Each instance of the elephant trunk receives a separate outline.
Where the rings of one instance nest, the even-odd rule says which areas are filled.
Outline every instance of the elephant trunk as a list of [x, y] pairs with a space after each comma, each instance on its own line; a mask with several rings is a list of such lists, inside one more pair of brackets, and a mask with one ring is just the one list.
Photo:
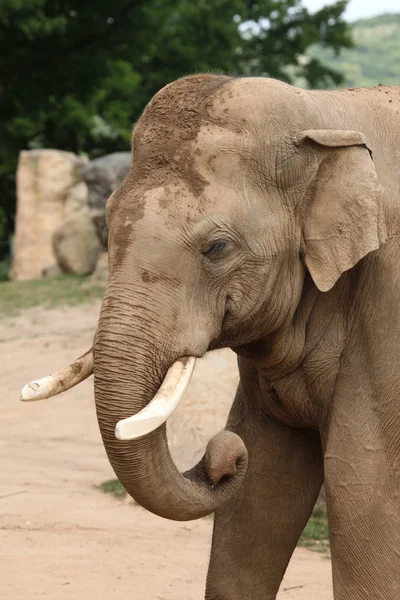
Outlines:
[[139, 319], [136, 311], [135, 325], [126, 323], [126, 308], [112, 306], [112, 311], [105, 300], [100, 318], [94, 349], [94, 376], [96, 411], [103, 441], [111, 464], [117, 476], [130, 495], [141, 505], [157, 515], [174, 520], [192, 520], [210, 514], [233, 496], [243, 482], [247, 466], [247, 451], [241, 439], [236, 435], [227, 431], [222, 432], [210, 440], [204, 456], [196, 466], [184, 474], [180, 473], [173, 461], [168, 447], [165, 423], [139, 439], [124, 441], [118, 440], [115, 435], [116, 424], [144, 409], [149, 403], [158, 390], [168, 369], [179, 356], [168, 356], [168, 351], [160, 352], [159, 348], [168, 346], [158, 327], [156, 339], [150, 337], [158, 318], [143, 307]]

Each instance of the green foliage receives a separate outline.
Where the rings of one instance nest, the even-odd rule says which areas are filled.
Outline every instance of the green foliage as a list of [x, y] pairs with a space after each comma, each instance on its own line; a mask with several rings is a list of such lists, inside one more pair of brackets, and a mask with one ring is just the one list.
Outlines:
[[347, 1], [341, 0], [311, 16], [299, 0], [240, 0], [115, 0], [111, 3], [105, 0], [1, 0], [0, 5], [0, 36], [2, 49], [0, 57], [0, 197], [7, 219], [1, 235], [7, 240], [13, 228], [12, 220], [15, 210], [15, 172], [19, 153], [22, 149], [47, 147], [64, 149], [94, 157], [113, 151], [128, 149], [132, 126], [152, 95], [167, 83], [186, 74], [202, 71], [221, 71], [252, 75], [265, 74], [288, 81], [300, 76], [310, 86], [341, 81], [340, 75], [331, 68], [322, 66], [317, 58], [306, 65], [300, 58], [311, 44], [320, 43], [337, 51], [351, 46], [350, 29], [341, 17]]
[[83, 277], [67, 275], [63, 275], [58, 277], [38, 280], [26, 281], [20, 281], [0, 282], [0, 315], [8, 315], [17, 313], [24, 309], [37, 306], [49, 307], [60, 306], [72, 306], [87, 303], [102, 298], [104, 294], [105, 286], [100, 283], [92, 283]]
[[125, 489], [118, 479], [111, 479], [113, 480], [108, 480], [100, 484], [97, 488], [106, 493], [111, 494], [119, 499], [124, 497], [128, 494]]
[[[248, 10], [240, 17], [245, 39], [239, 47], [238, 71], [250, 75], [264, 75], [292, 83], [301, 79], [309, 87], [315, 87], [332, 83], [337, 84], [343, 81], [340, 72], [321, 64], [317, 57], [312, 61], [302, 60], [307, 48], [315, 44], [331, 48], [335, 55], [342, 48], [352, 48], [351, 29], [341, 16], [347, 5], [347, 0], [341, 0], [324, 8], [312, 15], [301, 4], [299, 0], [286, 0], [273, 2], [266, 0], [254, 4], [250, 1]], [[258, 31], [254, 38], [255, 25]]]
[[329, 534], [327, 513], [325, 509], [319, 506], [316, 506], [300, 538], [298, 545], [309, 547], [316, 549], [326, 549], [329, 545]]
[[373, 86], [381, 83], [387, 85], [400, 85], [400, 14], [387, 14], [369, 19], [359, 20], [353, 24], [355, 48], [343, 51], [340, 56], [336, 56], [331, 49], [311, 48], [308, 53], [310, 57], [318, 57], [321, 65], [341, 71], [344, 77], [344, 84], [348, 87], [363, 87]]

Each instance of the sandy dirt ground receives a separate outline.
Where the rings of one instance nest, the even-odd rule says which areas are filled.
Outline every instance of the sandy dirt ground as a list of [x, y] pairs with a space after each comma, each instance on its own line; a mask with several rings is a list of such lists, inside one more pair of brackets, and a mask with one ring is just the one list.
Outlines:
[[[102, 446], [95, 416], [92, 378], [62, 396], [41, 403], [23, 404], [18, 401], [20, 388], [27, 382], [59, 368], [90, 347], [100, 305], [51, 310], [32, 309], [17, 317], [8, 317], [0, 325], [1, 383], [0, 417], [1, 421], [0, 460], [0, 598], [18, 600], [46, 598], [52, 600], [125, 600], [202, 600], [212, 528], [211, 518], [188, 523], [170, 522], [151, 515], [128, 499], [118, 500], [97, 490], [94, 486], [114, 476]], [[222, 352], [199, 364], [189, 392], [170, 429], [173, 454], [184, 467], [201, 453], [204, 441], [222, 427], [236, 386], [237, 376], [234, 357], [230, 352]], [[297, 549], [294, 555], [278, 596], [279, 600], [332, 600], [331, 567], [329, 559], [304, 549]]]

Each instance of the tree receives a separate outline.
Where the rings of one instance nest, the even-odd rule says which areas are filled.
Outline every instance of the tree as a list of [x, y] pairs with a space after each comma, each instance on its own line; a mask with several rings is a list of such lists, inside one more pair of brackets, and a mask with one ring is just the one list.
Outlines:
[[301, 59], [311, 44], [319, 43], [336, 51], [351, 46], [351, 31], [342, 18], [347, 0], [341, 0], [311, 16], [301, 4], [301, 0], [257, 0], [257, 4], [246, 0], [115, 0], [111, 3], [105, 0], [2, 0], [0, 4], [0, 37], [2, 48], [0, 56], [0, 195], [3, 214], [0, 231], [4, 238], [10, 234], [15, 206], [15, 171], [19, 151], [26, 148], [54, 147], [95, 156], [117, 150], [128, 149], [131, 129], [150, 97], [167, 82], [189, 73], [207, 71], [271, 76], [290, 82], [300, 77], [310, 86], [341, 82], [341, 75], [313, 58], [308, 62]]
[[317, 57], [322, 63], [340, 71], [343, 75], [345, 85], [349, 87], [366, 87], [375, 86], [381, 83], [385, 85], [398, 85], [400, 80], [400, 6], [398, 14], [386, 14], [368, 19], [362, 19], [352, 24], [355, 47], [341, 52], [340, 56], [335, 56], [331, 48], [322, 49], [317, 47], [309, 49], [308, 53], [309, 57]]

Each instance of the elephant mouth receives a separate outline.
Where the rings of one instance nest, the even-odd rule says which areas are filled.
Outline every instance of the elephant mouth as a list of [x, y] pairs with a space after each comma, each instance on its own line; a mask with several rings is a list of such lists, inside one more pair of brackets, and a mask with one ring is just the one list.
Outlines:
[[130, 440], [139, 438], [153, 431], [166, 422], [176, 409], [183, 398], [192, 376], [196, 362], [196, 357], [183, 357], [174, 362], [169, 369], [157, 393], [147, 406], [138, 413], [128, 418], [121, 420], [116, 424], [115, 433], [118, 440]]
[[[159, 389], [149, 404], [136, 414], [132, 416], [117, 422], [115, 429], [115, 437], [120, 440], [130, 440], [142, 437], [153, 431], [166, 422], [176, 409], [183, 398], [192, 377], [196, 362], [196, 357], [180, 357], [169, 369]], [[73, 362], [60, 370], [44, 378], [32, 381], [25, 385], [21, 392], [21, 401], [30, 402], [50, 398], [68, 390], [86, 379], [93, 374], [94, 366], [93, 351], [91, 349]]]

